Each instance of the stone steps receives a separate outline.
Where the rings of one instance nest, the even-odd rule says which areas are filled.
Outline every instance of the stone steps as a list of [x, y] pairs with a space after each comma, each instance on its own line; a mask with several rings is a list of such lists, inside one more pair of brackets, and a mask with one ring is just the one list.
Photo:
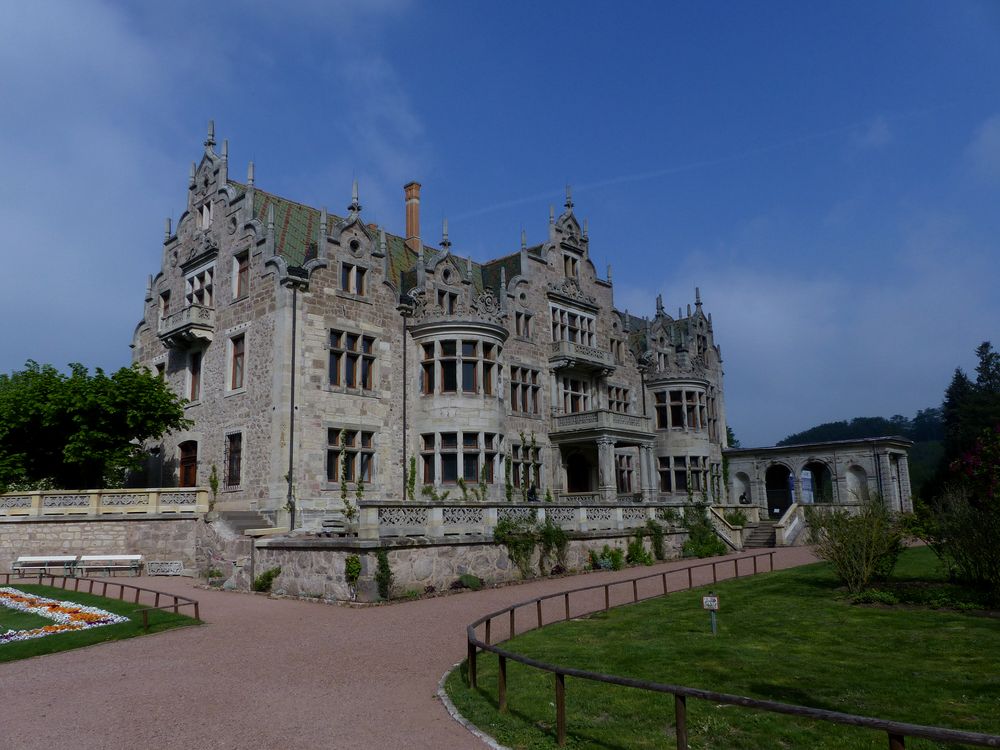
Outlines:
[[763, 521], [759, 523], [750, 525], [752, 532], [744, 543], [744, 548], [767, 548], [774, 547], [776, 542], [775, 522], [771, 521]]

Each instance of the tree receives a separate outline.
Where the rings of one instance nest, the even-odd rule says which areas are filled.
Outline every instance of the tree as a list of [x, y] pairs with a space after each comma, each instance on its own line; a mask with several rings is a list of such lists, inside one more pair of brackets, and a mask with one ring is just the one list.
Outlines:
[[29, 360], [22, 371], [0, 375], [0, 488], [15, 483], [35, 483], [47, 480], [64, 489], [102, 488], [110, 477], [123, 477], [125, 472], [140, 468], [144, 454], [142, 443], [159, 439], [167, 432], [189, 426], [190, 422], [184, 418], [184, 401], [169, 390], [163, 380], [146, 370], [136, 367], [121, 369], [109, 376], [99, 368], [91, 376], [83, 365], [72, 363], [68, 376], [52, 367]]
[[739, 439], [735, 435], [734, 431], [732, 430], [731, 426], [727, 425], [726, 428], [727, 441], [728, 447], [733, 448], [740, 448], [741, 446]]

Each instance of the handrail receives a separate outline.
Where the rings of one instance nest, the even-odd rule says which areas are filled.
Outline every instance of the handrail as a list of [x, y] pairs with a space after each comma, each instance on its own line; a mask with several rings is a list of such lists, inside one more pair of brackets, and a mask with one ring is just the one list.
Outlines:
[[[516, 634], [516, 612], [534, 605], [537, 615], [536, 627], [522, 628], [521, 633], [541, 628], [560, 620], [543, 621], [542, 602], [559, 598], [564, 598], [564, 622], [570, 619], [570, 594], [604, 589], [604, 611], [610, 610], [610, 590], [613, 586], [632, 583], [632, 604], [639, 601], [638, 582], [654, 578], [662, 578], [662, 593], [641, 598], [645, 600], [670, 593], [666, 576], [687, 573], [687, 587], [673, 591], [693, 589], [693, 570], [711, 566], [713, 583], [718, 581], [717, 565], [728, 564], [730, 560], [719, 560], [612, 582], [576, 588], [545, 595], [514, 604], [483, 616], [467, 626], [467, 665], [470, 688], [477, 688], [477, 656], [479, 650], [495, 653], [498, 657], [498, 705], [501, 712], [507, 711], [507, 680], [506, 663], [508, 659], [553, 674], [555, 678], [556, 733], [557, 745], [564, 746], [566, 739], [565, 681], [566, 676], [674, 695], [677, 750], [687, 750], [686, 701], [688, 697], [724, 704], [887, 732], [890, 750], [904, 750], [906, 736], [951, 743], [963, 743], [981, 747], [1000, 748], [1000, 736], [893, 721], [689, 687], [594, 672], [543, 662], [499, 647], [491, 643], [491, 626], [494, 619], [506, 614], [509, 618], [509, 639]], [[739, 561], [753, 560], [753, 573], [774, 571], [774, 551], [733, 558], [735, 577], [740, 577]], [[759, 572], [757, 560], [763, 557], [769, 557], [769, 570]], [[476, 629], [485, 624], [484, 641], [477, 638]], [[600, 611], [596, 609], [576, 615]]]
[[[95, 583], [103, 587], [99, 596], [125, 601], [125, 589], [134, 591], [133, 604], [139, 604], [142, 592], [153, 595], [153, 602], [151, 606], [136, 610], [136, 613], [142, 613], [143, 626], [144, 630], [149, 630], [148, 615], [149, 611], [171, 609], [178, 615], [180, 607], [194, 607], [194, 620], [200, 620], [199, 602], [188, 597], [122, 583], [92, 578], [85, 579], [74, 576], [60, 576], [40, 573], [37, 574], [38, 585], [43, 585], [43, 579], [49, 579], [52, 587], [68, 590], [68, 581], [74, 581], [73, 591], [80, 591], [80, 581], [89, 581], [89, 588], [85, 593], [94, 594]], [[0, 574], [5, 585], [10, 585], [14, 581], [28, 582], [35, 580], [35, 576], [27, 576], [11, 573]], [[109, 585], [118, 587], [118, 597], [108, 596], [107, 591]], [[172, 600], [170, 604], [160, 605], [161, 596]], [[56, 578], [63, 582], [61, 587], [56, 586]]]

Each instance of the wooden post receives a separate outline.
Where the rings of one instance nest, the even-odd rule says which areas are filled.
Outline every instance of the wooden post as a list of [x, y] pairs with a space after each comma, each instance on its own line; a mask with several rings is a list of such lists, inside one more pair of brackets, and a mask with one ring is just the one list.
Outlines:
[[565, 604], [565, 619], [568, 621], [570, 618], [569, 592], [566, 592], [564, 596]]
[[712, 571], [713, 583], [717, 583], [717, 563], [713, 562], [711, 568], [712, 566]]
[[668, 588], [666, 575], [665, 571], [662, 575], [662, 585], [663, 593], [664, 595], [668, 593]]
[[637, 579], [633, 579], [632, 583], [633, 591], [633, 599], [636, 603], [638, 600]]
[[604, 607], [605, 611], [609, 611], [610, 607], [609, 584], [605, 584], [604, 589], [604, 599], [605, 603]]
[[896, 734], [888, 731], [889, 746], [890, 750], [905, 750], [905, 739], [904, 735]]
[[770, 565], [770, 569], [773, 573], [774, 569], [774, 552], [771, 552], [767, 554], [769, 554]]
[[516, 631], [515, 624], [515, 610], [512, 606], [509, 613], [509, 637], [512, 638], [514, 637]]
[[486, 643], [490, 646], [492, 644], [491, 635], [491, 619], [488, 619], [485, 624], [485, 634], [484, 638]]
[[753, 559], [753, 571], [755, 575], [758, 573], [758, 556], [755, 554], [752, 559]]
[[737, 578], [739, 577], [738, 560], [738, 558], [734, 558], [734, 577]]
[[103, 580], [102, 585], [103, 585], [102, 592], [102, 596], [106, 596], [107, 590], [107, 582]]
[[557, 730], [557, 746], [564, 746], [566, 741], [565, 691], [565, 676], [559, 673], [555, 673], [555, 687]]
[[[173, 606], [173, 612], [176, 614], [180, 613], [179, 612], [179, 602], [178, 598], [174, 595]], [[138, 595], [138, 590], [137, 592], [137, 597]]]
[[156, 592], [154, 606], [159, 607], [160, 603], [160, 592]]
[[195, 617], [196, 620], [200, 620], [199, 609], [199, 604], [196, 600], [194, 603]]
[[542, 611], [542, 603], [540, 598], [536, 602], [538, 628], [541, 628], [543, 626]]
[[471, 639], [468, 643], [467, 665], [470, 688], [475, 689], [477, 688], [476, 661], [477, 651], [476, 646], [472, 643]]
[[507, 713], [507, 662], [506, 657], [502, 655], [498, 655], [498, 703], [500, 712]]
[[692, 568], [688, 566], [687, 570], [688, 576], [688, 585], [689, 589], [693, 588], [693, 579]]
[[688, 750], [688, 737], [686, 725], [686, 696], [680, 695], [675, 695], [675, 713], [676, 735], [676, 742], [677, 750]]
[[148, 618], [148, 609], [142, 609], [143, 629], [148, 631], [149, 627]]
[[[139, 603], [140, 595], [140, 589], [136, 586], [135, 592], [134, 603], [138, 604]], [[174, 610], [176, 613], [176, 604]]]

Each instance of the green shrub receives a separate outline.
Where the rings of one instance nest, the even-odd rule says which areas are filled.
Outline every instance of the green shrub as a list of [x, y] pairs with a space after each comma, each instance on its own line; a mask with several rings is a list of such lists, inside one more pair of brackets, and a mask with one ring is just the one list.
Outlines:
[[664, 531], [663, 526], [654, 520], [650, 519], [646, 525], [650, 535], [653, 554], [656, 560], [661, 561], [665, 559], [664, 536]]
[[653, 565], [653, 560], [652, 555], [645, 549], [642, 532], [638, 530], [634, 537], [629, 541], [627, 549], [626, 560], [629, 564], [636, 565]]
[[379, 549], [376, 555], [377, 560], [375, 578], [379, 595], [383, 599], [389, 600], [390, 596], [393, 579], [393, 575], [386, 551], [383, 549]]
[[853, 595], [867, 588], [872, 581], [886, 580], [890, 575], [903, 548], [904, 535], [899, 519], [891, 513], [876, 493], [861, 505], [860, 513], [854, 516], [840, 510], [818, 511], [812, 507], [806, 507], [806, 516], [817, 556], [832, 563], [835, 573]]
[[727, 547], [718, 537], [707, 516], [705, 506], [697, 503], [694, 507], [685, 510], [684, 524], [689, 532], [688, 538], [682, 546], [682, 556], [702, 558], [722, 555], [726, 553]]
[[517, 567], [523, 579], [531, 576], [531, 562], [537, 541], [532, 522], [508, 519], [501, 519], [496, 525], [493, 532], [494, 540], [506, 547], [508, 556]]
[[270, 592], [274, 581], [281, 572], [281, 567], [275, 567], [265, 571], [254, 579], [253, 586], [253, 590], [259, 592]]
[[408, 499], [413, 503], [415, 500], [415, 492], [417, 468], [416, 465], [416, 459], [415, 455], [410, 457], [409, 473], [407, 479], [407, 485], [406, 490]]
[[362, 566], [361, 561], [358, 555], [353, 554], [345, 557], [345, 581], [350, 585], [356, 585], [360, 577], [362, 570]]
[[662, 507], [657, 509], [656, 514], [658, 519], [670, 526], [677, 526], [681, 524], [682, 520], [678, 511], [674, 508], [664, 508]]
[[539, 570], [541, 575], [546, 575], [545, 566], [553, 563], [565, 569], [566, 565], [566, 554], [568, 546], [568, 537], [565, 531], [558, 525], [554, 523], [547, 517], [545, 523], [540, 526], [538, 530], [539, 541], [541, 546], [539, 560]]
[[621, 549], [617, 548], [611, 548], [609, 545], [605, 544], [601, 552], [597, 553], [593, 550], [589, 550], [590, 563], [593, 570], [621, 570], [624, 566], [624, 555]]
[[731, 526], [738, 527], [745, 526], [750, 522], [745, 512], [741, 510], [736, 510], [724, 513], [724, 518]]
[[894, 605], [899, 603], [899, 598], [891, 592], [874, 589], [870, 589], [859, 592], [852, 597], [852, 602], [856, 604], [875, 604]]
[[464, 588], [468, 588], [472, 590], [479, 590], [483, 587], [484, 583], [482, 579], [472, 574], [464, 574], [459, 576], [458, 581]]

